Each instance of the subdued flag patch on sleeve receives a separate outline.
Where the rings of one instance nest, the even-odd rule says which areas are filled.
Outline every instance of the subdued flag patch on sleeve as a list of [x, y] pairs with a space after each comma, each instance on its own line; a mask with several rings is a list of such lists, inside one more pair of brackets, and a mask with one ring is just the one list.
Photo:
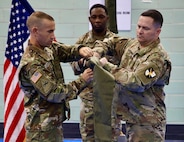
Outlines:
[[37, 71], [32, 75], [31, 80], [32, 81], [35, 83], [39, 80], [42, 75], [40, 72]]

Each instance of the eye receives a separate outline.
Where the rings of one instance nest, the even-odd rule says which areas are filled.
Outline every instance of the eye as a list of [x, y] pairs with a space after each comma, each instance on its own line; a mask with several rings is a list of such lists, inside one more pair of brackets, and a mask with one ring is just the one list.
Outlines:
[[104, 19], [106, 17], [103, 15], [99, 15], [99, 19]]
[[143, 27], [144, 30], [149, 30], [151, 29], [147, 27]]
[[146, 30], [147, 31], [151, 29], [148, 27], [137, 25], [138, 30], [139, 29]]
[[98, 17], [94, 15], [90, 17], [93, 19], [96, 19]]
[[48, 33], [53, 33], [55, 31], [53, 30], [49, 30]]

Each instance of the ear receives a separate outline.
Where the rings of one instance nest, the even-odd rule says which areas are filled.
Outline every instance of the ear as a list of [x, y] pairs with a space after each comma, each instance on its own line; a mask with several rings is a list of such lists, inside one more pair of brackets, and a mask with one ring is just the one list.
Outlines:
[[157, 28], [157, 32], [156, 32], [158, 36], [159, 36], [159, 35], [161, 32], [161, 28]]
[[32, 33], [36, 33], [38, 30], [38, 28], [34, 26], [33, 28], [32, 26]]
[[90, 15], [88, 18], [89, 21], [91, 21]]

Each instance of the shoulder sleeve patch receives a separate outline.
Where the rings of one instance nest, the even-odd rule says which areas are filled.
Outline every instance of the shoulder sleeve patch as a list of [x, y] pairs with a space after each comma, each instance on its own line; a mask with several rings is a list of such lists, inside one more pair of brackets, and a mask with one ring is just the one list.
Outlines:
[[158, 67], [153, 64], [145, 65], [147, 64], [141, 64], [141, 66], [136, 70], [135, 74], [137, 78], [141, 81], [143, 85], [148, 85], [148, 84], [153, 82], [158, 79], [160, 71]]
[[145, 71], [145, 76], [149, 78], [154, 78], [156, 75], [155, 70], [154, 72], [153, 68], [150, 68]]
[[35, 83], [39, 80], [42, 75], [40, 72], [36, 71], [31, 77], [31, 81]]

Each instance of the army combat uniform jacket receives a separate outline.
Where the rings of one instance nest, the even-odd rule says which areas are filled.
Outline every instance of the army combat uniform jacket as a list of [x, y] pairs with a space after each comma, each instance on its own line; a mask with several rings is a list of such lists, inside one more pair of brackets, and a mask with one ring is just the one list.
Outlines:
[[[66, 62], [75, 61], [81, 58], [78, 52], [79, 45], [73, 46], [68, 46], [60, 43], [54, 42], [50, 47], [45, 47], [43, 50], [30, 44], [26, 49], [24, 54], [22, 57], [19, 68], [20, 72], [19, 73], [19, 79], [21, 88], [25, 95], [24, 102], [25, 110], [27, 114], [25, 126], [27, 133], [32, 132], [34, 133], [34, 136], [29, 136], [28, 134], [28, 139], [37, 135], [39, 135], [39, 132], [49, 131], [61, 127], [62, 123], [65, 119], [65, 100], [75, 99], [78, 93], [85, 87], [86, 83], [82, 78], [80, 78], [67, 84], [64, 84], [64, 79], [62, 69], [59, 62]], [[49, 142], [53, 140], [48, 139]], [[49, 138], [49, 135], [45, 136]], [[53, 137], [52, 139], [57, 138]]]
[[119, 102], [121, 106], [123, 119], [128, 123], [141, 125], [144, 124], [153, 124], [154, 128], [158, 128], [163, 138], [164, 138], [165, 127], [166, 121], [166, 110], [164, 101], [165, 97], [164, 86], [169, 84], [169, 81], [171, 69], [171, 63], [169, 58], [167, 54], [160, 43], [160, 38], [146, 47], [142, 48], [137, 40], [138, 39], [132, 39], [116, 37], [106, 39], [102, 42], [98, 41], [95, 46], [97, 51], [101, 54], [105, 54], [110, 51], [117, 55], [117, 58], [121, 61], [119, 65], [116, 65], [109, 63], [104, 66], [105, 69], [112, 73], [115, 79], [116, 84], [114, 97], [113, 104], [115, 108]]

